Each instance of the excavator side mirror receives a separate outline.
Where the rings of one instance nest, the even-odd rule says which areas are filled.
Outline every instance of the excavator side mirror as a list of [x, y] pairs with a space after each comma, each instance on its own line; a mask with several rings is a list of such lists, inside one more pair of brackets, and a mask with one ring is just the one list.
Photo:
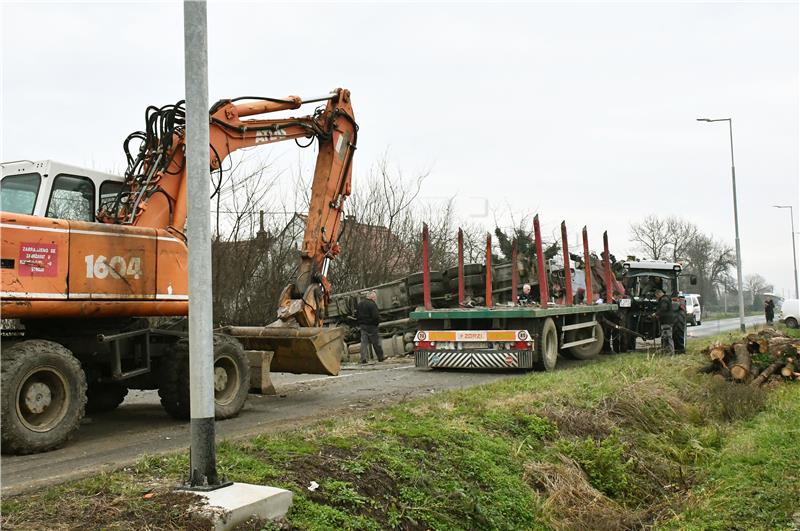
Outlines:
[[692, 285], [696, 285], [698, 281], [697, 277], [698, 276], [693, 274], [691, 275], [690, 276], [690, 284]]

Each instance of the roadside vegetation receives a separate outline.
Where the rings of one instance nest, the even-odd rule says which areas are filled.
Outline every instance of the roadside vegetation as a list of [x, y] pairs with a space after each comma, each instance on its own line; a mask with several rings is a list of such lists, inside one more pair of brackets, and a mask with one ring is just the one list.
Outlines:
[[[219, 470], [231, 480], [281, 486], [295, 492], [294, 506], [284, 522], [251, 522], [241, 529], [620, 529], [786, 529], [800, 525], [796, 492], [800, 481], [800, 386], [785, 383], [761, 388], [729, 383], [697, 372], [706, 362], [699, 350], [725, 336], [692, 341], [689, 354], [668, 359], [643, 353], [609, 356], [570, 370], [532, 374], [460, 391], [447, 392], [358, 415], [331, 419], [307, 429], [218, 445]], [[135, 466], [27, 495], [2, 500], [2, 529], [136, 528], [159, 529], [206, 529], [209, 524], [185, 510], [188, 494], [171, 491], [188, 468], [186, 455], [142, 458]], [[309, 491], [312, 480], [320, 487]]]
[[[703, 317], [703, 322], [713, 321], [732, 318], [738, 318], [739, 316], [738, 311], [734, 312], [728, 312], [721, 311], [717, 312], [710, 312], [706, 313]], [[763, 311], [757, 310], [745, 310], [745, 316], [763, 315]]]

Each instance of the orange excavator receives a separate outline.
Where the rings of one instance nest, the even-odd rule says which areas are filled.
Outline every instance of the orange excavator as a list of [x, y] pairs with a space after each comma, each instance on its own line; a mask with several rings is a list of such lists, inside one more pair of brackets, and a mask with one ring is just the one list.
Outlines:
[[[129, 388], [158, 389], [164, 409], [176, 418], [189, 418], [189, 401], [187, 325], [188, 299], [186, 232], [191, 230], [191, 220], [187, 220], [187, 186], [185, 166], [185, 111], [182, 101], [175, 105], [147, 108], [145, 129], [129, 135], [124, 144], [128, 164], [123, 183], [116, 183], [114, 195], [100, 187], [101, 206], [86, 216], [86, 205], [97, 205], [94, 180], [66, 171], [53, 175], [34, 166], [2, 173], [2, 317], [23, 326], [4, 327], [2, 351], [2, 451], [14, 453], [32, 453], [58, 447], [73, 434], [85, 412], [113, 410], [122, 402]], [[306, 99], [249, 97], [218, 101], [210, 110], [210, 172], [222, 171], [223, 162], [234, 150], [288, 140], [317, 139], [318, 153], [297, 276], [281, 295], [276, 320], [266, 327], [229, 327], [226, 334], [214, 334], [214, 382], [217, 419], [235, 416], [244, 404], [250, 385], [250, 368], [245, 349], [273, 351], [272, 370], [303, 373], [337, 374], [344, 344], [339, 331], [322, 327], [322, 319], [331, 289], [327, 279], [329, 264], [339, 252], [338, 240], [345, 198], [350, 194], [352, 165], [358, 132], [348, 90], [338, 89], [322, 97]], [[271, 119], [245, 117], [298, 109], [302, 104], [325, 102], [309, 116]]]

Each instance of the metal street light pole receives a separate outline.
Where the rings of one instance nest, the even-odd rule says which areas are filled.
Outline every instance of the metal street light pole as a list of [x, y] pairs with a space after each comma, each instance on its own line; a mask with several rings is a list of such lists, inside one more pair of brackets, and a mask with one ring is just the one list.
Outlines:
[[743, 284], [742, 277], [741, 255], [739, 231], [738, 216], [738, 210], [736, 186], [733, 141], [732, 128], [732, 118], [718, 119], [698, 118], [697, 121], [710, 122], [717, 122], [726, 121], [729, 123], [731, 156], [731, 164], [735, 230], [735, 242], [737, 269], [737, 278], [739, 311], [740, 329], [743, 333], [746, 331], [744, 316]]
[[791, 229], [793, 257], [794, 280], [795, 286], [795, 298], [800, 298], [800, 291], [798, 288], [798, 276], [797, 261], [795, 241], [795, 233], [794, 224], [793, 207], [790, 205], [772, 205], [776, 208], [783, 209], [787, 208], [790, 210], [791, 224]]
[[190, 432], [191, 440], [189, 488], [208, 490], [221, 486], [216, 467], [214, 403], [211, 271], [211, 243], [209, 205], [210, 172], [207, 55], [207, 13], [205, 1], [187, 0], [184, 4], [184, 36], [186, 111], [186, 165], [188, 197], [188, 277], [190, 293], [189, 302], [189, 355], [190, 409], [191, 417]]

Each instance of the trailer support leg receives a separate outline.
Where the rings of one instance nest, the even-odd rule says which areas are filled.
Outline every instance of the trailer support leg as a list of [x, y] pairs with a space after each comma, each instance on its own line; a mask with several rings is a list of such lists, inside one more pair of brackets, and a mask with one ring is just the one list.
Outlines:
[[463, 236], [463, 232], [460, 227], [458, 230], [458, 300], [459, 306], [463, 306], [465, 297], [464, 272]]
[[568, 249], [568, 242], [567, 229], [564, 221], [562, 221], [561, 226], [562, 244], [565, 278], [565, 301], [566, 305], [572, 305], [573, 301], [572, 280], [570, 264], [570, 257]]
[[537, 265], [539, 285], [540, 305], [543, 308], [548, 308], [549, 294], [547, 278], [543, 253], [543, 249], [539, 219], [537, 214], [534, 218], [534, 230], [537, 260]]
[[608, 238], [607, 231], [604, 231], [603, 236], [603, 241], [604, 249], [603, 253], [604, 275], [606, 287], [606, 296], [605, 303], [611, 303], [613, 298], [612, 279], [612, 274], [610, 264], [610, 260]]
[[429, 230], [427, 224], [423, 224], [422, 244], [423, 278], [423, 298], [424, 308], [428, 310], [432, 309], [430, 282], [429, 246]]
[[585, 295], [587, 304], [593, 304], [592, 277], [592, 270], [589, 249], [587, 229], [585, 225], [582, 230], [584, 254], [585, 279], [586, 289]]

